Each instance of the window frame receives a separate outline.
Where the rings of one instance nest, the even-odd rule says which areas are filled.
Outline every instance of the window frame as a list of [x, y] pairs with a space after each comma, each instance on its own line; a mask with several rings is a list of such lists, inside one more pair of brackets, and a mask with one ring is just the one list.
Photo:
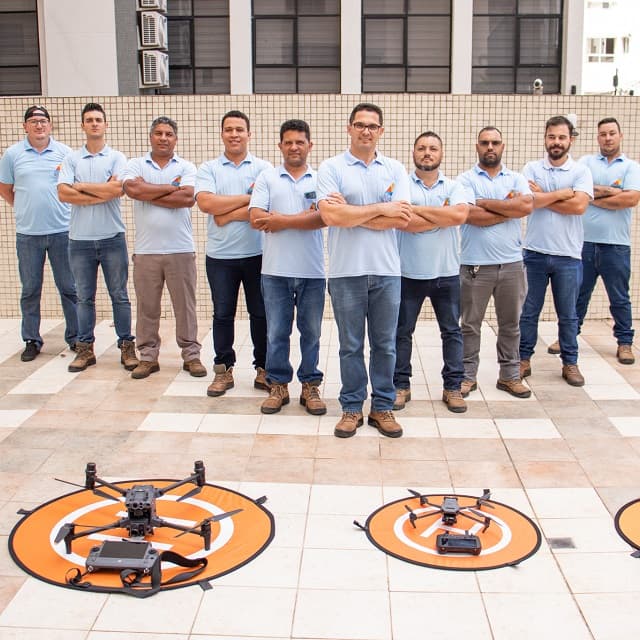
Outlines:
[[40, 37], [37, 2], [33, 3], [34, 8], [32, 9], [0, 11], [0, 16], [10, 14], [32, 14], [35, 20], [36, 36], [36, 55], [38, 62], [37, 64], [12, 64], [8, 65], [0, 64], [0, 74], [5, 73], [5, 70], [25, 70], [23, 69], [37, 70], [37, 87], [34, 86], [34, 90], [6, 93], [1, 94], [4, 96], [41, 95], [42, 89], [42, 83], [40, 41]]
[[[299, 0], [293, 0], [293, 12], [289, 14], [256, 14], [255, 7], [255, 0], [251, 1], [252, 57], [252, 78], [253, 94], [268, 95], [280, 93], [295, 94], [307, 93], [300, 90], [301, 80], [299, 71], [315, 69], [337, 71], [337, 86], [326, 90], [313, 92], [320, 94], [327, 94], [340, 93], [342, 72], [341, 55], [341, 35], [340, 24], [342, 9], [342, 0], [338, 0], [336, 13], [310, 12], [301, 13], [299, 9]], [[328, 65], [324, 64], [314, 65], [300, 63], [299, 32], [299, 19], [316, 18], [338, 18], [338, 58], [335, 65]], [[291, 21], [293, 30], [292, 57], [292, 64], [261, 64], [257, 61], [258, 53], [258, 22], [276, 21], [274, 20], [286, 20]], [[256, 71], [263, 69], [274, 69], [293, 70], [295, 90], [291, 92], [256, 90]]]
[[[362, 22], [361, 31], [361, 85], [363, 93], [372, 93], [365, 85], [365, 69], [394, 69], [401, 70], [404, 74], [403, 88], [398, 90], [384, 89], [384, 93], [427, 93], [448, 94], [451, 90], [451, 70], [453, 11], [453, 1], [449, 0], [449, 13], [409, 13], [410, 0], [403, 0], [404, 11], [400, 13], [365, 13], [364, 0], [361, 0], [361, 18]], [[408, 59], [409, 19], [414, 18], [436, 18], [449, 17], [449, 30], [448, 65], [410, 65]], [[390, 64], [367, 64], [367, 46], [366, 37], [368, 21], [396, 20], [400, 18], [403, 22], [403, 30], [402, 63]], [[408, 89], [409, 77], [409, 69], [448, 69], [448, 80], [446, 90], [429, 90], [428, 88]]]
[[[191, 9], [189, 14], [173, 15], [167, 10], [167, 26], [169, 30], [171, 22], [188, 22], [189, 38], [189, 50], [190, 64], [172, 64], [171, 53], [171, 38], [169, 38], [169, 70], [170, 86], [158, 89], [157, 93], [164, 95], [225, 95], [229, 92], [231, 79], [230, 62], [226, 66], [196, 65], [195, 21], [199, 19], [226, 19], [228, 26], [230, 18], [230, 9], [229, 5], [232, 0], [226, 0], [226, 14], [211, 14], [195, 13], [193, 0], [189, 0]], [[208, 90], [204, 92], [198, 92], [196, 76], [198, 70], [212, 70], [227, 73], [227, 90], [214, 93]], [[173, 69], [180, 70], [191, 70], [191, 89], [188, 93], [183, 90], [175, 91], [171, 86], [171, 75]], [[229, 58], [231, 45], [229, 29], [227, 29], [228, 38]]]
[[[472, 82], [472, 94], [477, 95], [495, 93], [525, 95], [529, 92], [518, 91], [518, 76], [520, 71], [529, 69], [536, 70], [540, 76], [544, 76], [544, 70], [549, 69], [557, 73], [558, 79], [558, 91], [550, 94], [559, 94], [561, 90], [562, 58], [563, 54], [563, 35], [565, 0], [561, 0], [558, 13], [530, 13], [520, 12], [520, 0], [515, 0], [512, 12], [492, 13], [483, 12], [479, 13], [473, 12], [473, 22], [477, 18], [487, 18], [494, 17], [513, 18], [515, 25], [513, 32], [513, 59], [510, 64], [492, 65], [486, 65], [472, 64], [471, 70]], [[521, 63], [522, 27], [524, 20], [558, 20], [558, 45], [554, 63]], [[507, 92], [498, 92], [494, 90], [478, 92], [473, 90], [473, 78], [475, 69], [496, 69], [511, 70], [511, 90]]]

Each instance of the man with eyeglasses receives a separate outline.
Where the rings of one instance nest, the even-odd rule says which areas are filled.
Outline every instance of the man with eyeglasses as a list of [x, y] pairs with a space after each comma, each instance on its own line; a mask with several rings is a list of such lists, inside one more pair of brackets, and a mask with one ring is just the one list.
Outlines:
[[496, 347], [499, 371], [496, 387], [518, 398], [529, 398], [532, 392], [520, 379], [519, 346], [520, 340], [519, 319], [526, 292], [526, 282], [522, 258], [521, 235], [521, 219], [531, 213], [534, 204], [531, 191], [523, 175], [512, 171], [502, 164], [502, 157], [505, 147], [500, 130], [492, 125], [481, 129], [478, 135], [476, 147], [478, 162], [473, 168], [460, 175], [458, 179], [469, 192], [471, 204], [466, 222], [461, 228], [461, 328], [463, 337], [464, 377], [460, 390], [465, 397], [477, 387], [482, 324], [489, 301], [493, 297], [498, 330]]
[[249, 204], [254, 184], [260, 172], [273, 167], [270, 163], [254, 156], [248, 150], [251, 134], [249, 117], [240, 110], [226, 112], [221, 121], [221, 137], [225, 152], [218, 157], [203, 163], [198, 169], [195, 192], [198, 206], [207, 216], [206, 269], [213, 305], [214, 378], [207, 390], [208, 397], [219, 397], [234, 386], [233, 369], [237, 360], [234, 348], [235, 332], [235, 320], [239, 290], [242, 283], [249, 319], [250, 333], [253, 346], [253, 365], [256, 371], [254, 387], [268, 392], [270, 387], [265, 374], [267, 343], [267, 332], [265, 308], [260, 284], [262, 263], [263, 239], [261, 232], [251, 227], [249, 220]]
[[40, 333], [40, 310], [44, 263], [48, 256], [55, 283], [59, 293], [66, 326], [64, 337], [70, 348], [74, 351], [78, 333], [78, 324], [76, 310], [77, 296], [68, 256], [69, 206], [58, 199], [57, 182], [62, 162], [71, 149], [53, 138], [51, 118], [46, 108], [35, 104], [25, 111], [23, 128], [26, 133], [25, 139], [8, 148], [0, 160], [0, 196], [14, 208], [16, 221], [16, 242], [19, 272], [22, 288], [20, 302], [22, 317], [21, 333], [26, 345], [20, 357], [23, 362], [33, 361], [42, 349], [43, 339]]
[[195, 166], [175, 153], [178, 127], [176, 121], [161, 115], [152, 122], [149, 136], [151, 151], [144, 156], [130, 160], [122, 177], [124, 191], [134, 202], [135, 229], [134, 268], [134, 283], [137, 299], [137, 315], [136, 332], [140, 362], [130, 375], [135, 379], [142, 379], [160, 370], [158, 359], [161, 341], [159, 333], [162, 293], [166, 281], [174, 313], [176, 342], [181, 349], [184, 370], [194, 377], [203, 377], [208, 374], [200, 359], [201, 346], [197, 339], [196, 286], [197, 276], [195, 248], [192, 233], [191, 208], [194, 204]]
[[100, 266], [112, 304], [114, 325], [118, 340], [121, 364], [130, 372], [139, 365], [136, 355], [134, 338], [131, 334], [131, 308], [127, 288], [129, 263], [124, 224], [121, 217], [120, 200], [123, 192], [120, 178], [126, 166], [126, 156], [105, 144], [108, 125], [104, 109], [99, 103], [87, 103], [81, 111], [81, 126], [86, 138], [85, 146], [65, 157], [58, 181], [58, 193], [60, 200], [72, 205], [69, 238], [69, 257], [77, 288], [79, 332], [75, 358], [68, 367], [69, 372], [79, 372], [97, 363], [94, 349], [96, 316], [95, 305], [98, 271]]
[[329, 275], [329, 289], [340, 342], [340, 366], [342, 387], [339, 398], [343, 414], [334, 430], [334, 436], [342, 438], [352, 437], [364, 422], [362, 410], [367, 394], [367, 371], [364, 358], [365, 326], [368, 330], [370, 350], [369, 376], [372, 390], [368, 423], [387, 437], [401, 437], [402, 429], [395, 419], [392, 410], [396, 395], [393, 378], [396, 354], [395, 339], [400, 301], [400, 261], [395, 230], [406, 228], [412, 214], [408, 177], [404, 165], [377, 152], [377, 144], [384, 132], [382, 110], [376, 104], [360, 103], [351, 112], [347, 127], [350, 143], [349, 150], [323, 162], [318, 171], [318, 201], [322, 220], [328, 225]]

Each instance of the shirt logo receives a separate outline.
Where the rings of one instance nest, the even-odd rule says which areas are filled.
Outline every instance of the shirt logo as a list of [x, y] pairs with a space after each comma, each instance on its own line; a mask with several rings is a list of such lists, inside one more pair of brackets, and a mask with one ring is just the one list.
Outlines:
[[510, 190], [506, 195], [504, 199], [507, 200], [508, 200], [512, 199], [518, 195], [519, 195], [517, 191], [513, 190]]
[[385, 192], [383, 198], [384, 203], [385, 202], [389, 202], [393, 200], [392, 199], [394, 193], [395, 183], [392, 182], [388, 187]]
[[253, 193], [253, 189], [255, 184], [255, 182], [252, 182], [249, 186], [247, 192], [248, 195], [250, 195]]
[[171, 183], [172, 186], [177, 186], [179, 187], [181, 183], [181, 176], [179, 175], [175, 177]]
[[450, 202], [449, 197], [445, 198], [441, 206], [449, 206]]
[[613, 182], [611, 186], [613, 187], [620, 188], [622, 187], [622, 180], [620, 177]]

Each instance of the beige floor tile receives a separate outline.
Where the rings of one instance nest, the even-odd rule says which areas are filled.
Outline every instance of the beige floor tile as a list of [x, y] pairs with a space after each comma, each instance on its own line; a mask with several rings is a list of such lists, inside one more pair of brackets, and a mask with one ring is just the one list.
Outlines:
[[478, 461], [490, 461], [505, 464], [509, 462], [509, 458], [503, 442], [499, 439], [477, 438], [450, 438], [442, 437], [442, 443], [446, 459], [450, 461], [454, 460], [475, 462]]
[[511, 464], [489, 461], [477, 460], [479, 461], [449, 461], [449, 469], [452, 483], [454, 487], [486, 486], [488, 477], [490, 478], [493, 486], [509, 488], [520, 487], [521, 483]]
[[361, 485], [378, 485], [382, 482], [381, 468], [381, 464], [379, 460], [359, 459], [354, 460], [334, 459], [316, 459], [313, 468], [313, 483], [320, 484]]
[[582, 467], [577, 462], [555, 461], [523, 461], [515, 464], [515, 469], [525, 488], [585, 487], [592, 486]]
[[380, 452], [380, 458], [390, 460], [421, 460], [426, 461], [445, 460], [445, 452], [441, 440], [435, 437], [421, 438], [408, 438], [404, 437], [397, 440], [393, 440], [382, 438], [379, 440]]
[[555, 439], [549, 440], [540, 440], [533, 439], [505, 439], [504, 442], [511, 458], [514, 462], [525, 461], [575, 461], [577, 457], [563, 441]]
[[314, 474], [314, 462], [313, 458], [281, 458], [250, 456], [247, 461], [247, 464], [242, 479], [246, 481], [259, 482], [281, 482], [308, 483], [312, 482]]
[[316, 452], [317, 440], [317, 436], [298, 436], [257, 434], [253, 443], [253, 447], [251, 451], [251, 456], [270, 458], [313, 458]]
[[382, 460], [381, 465], [382, 479], [383, 485], [402, 485], [410, 487], [424, 485], [441, 486], [449, 484], [450, 478], [448, 464], [443, 461], [422, 461], [408, 460], [404, 461], [396, 460]]

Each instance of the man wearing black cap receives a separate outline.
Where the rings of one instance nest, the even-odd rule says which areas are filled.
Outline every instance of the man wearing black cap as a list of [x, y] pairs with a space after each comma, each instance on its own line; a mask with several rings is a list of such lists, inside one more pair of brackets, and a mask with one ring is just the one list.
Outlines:
[[14, 207], [16, 222], [16, 240], [19, 271], [22, 287], [20, 303], [22, 315], [22, 337], [27, 345], [20, 358], [25, 362], [34, 360], [40, 352], [43, 342], [40, 332], [40, 305], [45, 257], [48, 255], [55, 282], [59, 292], [66, 324], [65, 339], [70, 348], [74, 349], [77, 337], [76, 290], [68, 259], [68, 237], [70, 210], [69, 205], [60, 202], [57, 195], [57, 179], [63, 159], [72, 149], [52, 138], [51, 118], [45, 107], [34, 104], [25, 111], [23, 128], [27, 135], [24, 139], [8, 148], [0, 161], [0, 196]]

